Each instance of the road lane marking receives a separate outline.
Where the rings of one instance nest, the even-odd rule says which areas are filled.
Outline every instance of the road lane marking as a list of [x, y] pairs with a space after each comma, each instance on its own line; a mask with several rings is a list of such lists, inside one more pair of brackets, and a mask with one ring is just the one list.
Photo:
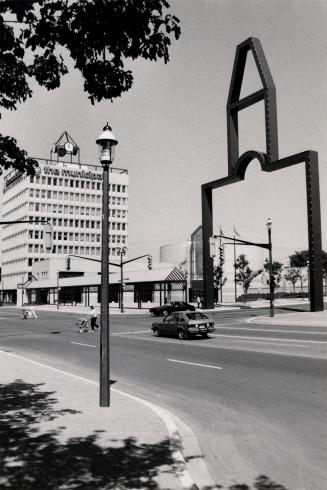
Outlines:
[[137, 331], [121, 332], [117, 332], [110, 334], [113, 335], [125, 335], [141, 333], [150, 333], [150, 329], [146, 330]]
[[[253, 343], [266, 344], [270, 344], [277, 345], [281, 346], [282, 345], [278, 342], [274, 342], [256, 341], [250, 341]], [[299, 347], [308, 348], [311, 347], [306, 345], [300, 344], [288, 344], [284, 346], [287, 347]], [[245, 343], [249, 341], [245, 340], [238, 340], [238, 342], [245, 342]]]
[[212, 368], [214, 369], [218, 369], [222, 370], [223, 368], [221, 367], [210, 365], [196, 363], [183, 361], [179, 360], [171, 359], [167, 359], [167, 361], [178, 363], [186, 364], [191, 365], [202, 367]]
[[255, 340], [278, 340], [281, 342], [301, 342], [319, 344], [327, 344], [327, 341], [304, 340], [288, 339], [279, 339], [267, 337], [259, 337], [241, 336], [237, 335], [217, 334], [210, 334], [211, 336], [216, 337], [226, 337], [238, 339], [239, 338], [250, 340], [254, 339]]
[[70, 343], [83, 346], [91, 347], [95, 348], [98, 346], [87, 344], [76, 342], [71, 341]]

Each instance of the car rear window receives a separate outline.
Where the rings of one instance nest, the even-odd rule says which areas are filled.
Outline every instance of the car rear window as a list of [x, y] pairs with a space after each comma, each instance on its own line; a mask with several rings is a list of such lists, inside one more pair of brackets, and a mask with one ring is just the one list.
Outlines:
[[191, 313], [186, 313], [187, 318], [190, 320], [195, 320], [208, 319], [208, 318], [204, 313], [198, 312], [193, 312]]

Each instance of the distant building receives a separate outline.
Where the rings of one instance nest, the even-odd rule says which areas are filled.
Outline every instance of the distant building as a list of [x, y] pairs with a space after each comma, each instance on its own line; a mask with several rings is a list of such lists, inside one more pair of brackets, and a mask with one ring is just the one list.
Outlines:
[[[11, 170], [4, 174], [2, 194], [2, 221], [47, 219], [52, 228], [52, 239], [51, 248], [47, 249], [45, 243], [45, 225], [37, 223], [23, 223], [2, 225], [2, 244], [1, 259], [2, 273], [1, 288], [4, 293], [4, 299], [14, 299], [18, 284], [25, 283], [31, 279], [33, 263], [52, 257], [62, 257], [70, 254], [100, 259], [101, 253], [102, 178], [102, 169], [98, 166], [54, 160], [37, 159], [39, 165], [35, 176], [28, 176], [16, 170]], [[110, 167], [109, 182], [110, 223], [109, 228], [109, 258], [114, 260], [119, 257], [116, 248], [128, 245], [128, 174], [127, 170]]]

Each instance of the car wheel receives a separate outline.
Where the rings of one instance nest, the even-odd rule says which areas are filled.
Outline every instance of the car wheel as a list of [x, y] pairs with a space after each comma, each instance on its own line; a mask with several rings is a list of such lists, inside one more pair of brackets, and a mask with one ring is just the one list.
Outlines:
[[178, 337], [180, 340], [184, 340], [187, 339], [187, 334], [183, 331], [185, 330], [180, 329], [178, 332]]
[[208, 333], [205, 332], [201, 334], [202, 336], [202, 338], [208, 338]]
[[160, 336], [160, 332], [159, 328], [155, 327], [153, 331], [154, 336], [158, 337]]

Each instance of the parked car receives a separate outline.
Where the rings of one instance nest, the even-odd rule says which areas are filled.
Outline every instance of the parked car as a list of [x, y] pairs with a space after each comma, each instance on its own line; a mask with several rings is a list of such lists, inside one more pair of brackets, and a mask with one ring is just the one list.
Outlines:
[[155, 316], [163, 316], [175, 311], [184, 311], [188, 310], [190, 311], [194, 311], [197, 309], [192, 305], [182, 301], [177, 301], [175, 302], [167, 303], [161, 306], [153, 307], [149, 309], [150, 313]]
[[214, 321], [204, 313], [196, 311], [184, 311], [182, 312], [173, 312], [166, 315], [162, 321], [154, 322], [151, 327], [153, 334], [158, 337], [162, 335], [173, 336], [177, 336], [181, 340], [189, 338], [196, 335], [200, 335], [204, 338], [208, 337], [208, 333], [211, 333], [215, 330]]

